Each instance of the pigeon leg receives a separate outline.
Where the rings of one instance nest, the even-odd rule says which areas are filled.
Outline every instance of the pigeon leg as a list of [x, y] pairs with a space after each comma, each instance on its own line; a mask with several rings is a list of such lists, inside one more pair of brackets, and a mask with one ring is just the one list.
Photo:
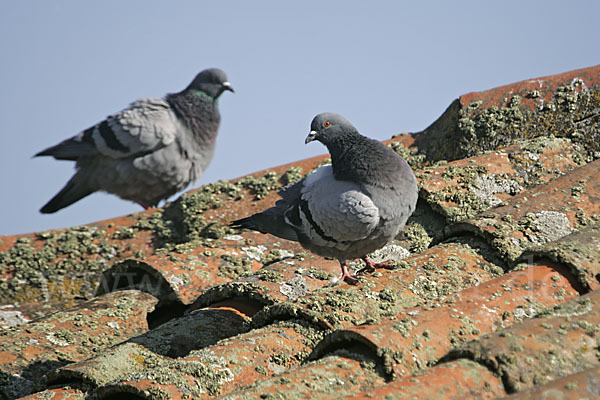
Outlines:
[[345, 281], [350, 284], [355, 284], [359, 283], [359, 279], [356, 278], [355, 275], [350, 274], [347, 268], [346, 261], [347, 260], [339, 260], [342, 271], [342, 275], [339, 277], [338, 282], [341, 281]]
[[360, 258], [365, 262], [366, 266], [357, 271], [355, 275], [358, 275], [366, 273], [373, 273], [376, 269], [381, 268], [390, 269], [394, 269], [394, 267], [391, 260], [389, 260], [377, 263], [372, 260], [367, 256]]
[[141, 206], [144, 210], [149, 210], [147, 209], [151, 208], [153, 207], [148, 205], [141, 203], [143, 202], [137, 201], [134, 202]]

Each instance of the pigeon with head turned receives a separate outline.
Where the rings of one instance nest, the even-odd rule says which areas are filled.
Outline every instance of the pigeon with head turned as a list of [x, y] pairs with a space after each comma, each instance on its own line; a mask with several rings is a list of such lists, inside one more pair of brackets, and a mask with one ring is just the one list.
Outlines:
[[212, 159], [220, 121], [218, 98], [226, 90], [234, 92], [224, 72], [216, 67], [201, 71], [188, 86], [180, 92], [166, 95], [164, 99], [154, 98], [139, 99], [120, 112], [109, 116], [103, 121], [56, 145], [39, 152], [35, 156], [52, 156], [56, 159], [76, 161], [76, 173], [67, 183], [40, 211], [44, 213], [53, 213], [97, 191], [104, 191], [135, 202], [148, 209], [181, 190], [200, 177]]
[[361, 135], [353, 125], [342, 116], [332, 113], [321, 113], [313, 119], [310, 133], [304, 143], [319, 141], [327, 147], [331, 156], [332, 164], [321, 167], [301, 180], [280, 190], [281, 199], [271, 209], [231, 222], [232, 227], [246, 228], [274, 235], [281, 238], [299, 242], [305, 248], [323, 257], [333, 257], [339, 260], [342, 272], [340, 279], [352, 283], [358, 282], [356, 276], [349, 273], [346, 263], [348, 259], [362, 258], [367, 266], [360, 271], [371, 271], [379, 267], [389, 266], [387, 262], [375, 263], [367, 255], [383, 247], [394, 239], [404, 227], [408, 218], [415, 209], [418, 196], [417, 181], [413, 172], [405, 160], [395, 152], [380, 142]]

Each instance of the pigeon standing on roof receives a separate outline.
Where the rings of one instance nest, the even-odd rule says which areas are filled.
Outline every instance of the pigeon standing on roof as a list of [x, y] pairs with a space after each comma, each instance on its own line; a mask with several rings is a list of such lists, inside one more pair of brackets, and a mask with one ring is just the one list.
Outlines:
[[76, 161], [76, 173], [67, 183], [40, 211], [44, 213], [53, 213], [97, 191], [103, 191], [114, 194], [123, 199], [136, 202], [146, 209], [181, 190], [200, 177], [212, 159], [220, 121], [218, 98], [226, 90], [234, 92], [224, 72], [216, 67], [200, 72], [183, 91], [166, 95], [165, 99], [153, 98], [139, 99], [121, 112], [108, 116], [105, 120], [54, 146], [39, 152], [34, 156], [52, 156], [56, 159]]
[[408, 218], [415, 209], [418, 195], [417, 181], [413, 172], [407, 162], [395, 152], [380, 142], [361, 135], [351, 123], [341, 116], [333, 113], [321, 113], [313, 119], [310, 133], [304, 143], [316, 140], [328, 147], [333, 165], [322, 166], [300, 181], [279, 191], [281, 198], [271, 209], [231, 222], [232, 227], [246, 228], [274, 235], [281, 238], [300, 242], [303, 247], [321, 256], [338, 258], [342, 271], [341, 279], [353, 283], [357, 282], [356, 276], [349, 273], [346, 264], [347, 259], [362, 258], [366, 264], [365, 270], [388, 266], [387, 262], [375, 263], [367, 255], [391, 242], [403, 228]]

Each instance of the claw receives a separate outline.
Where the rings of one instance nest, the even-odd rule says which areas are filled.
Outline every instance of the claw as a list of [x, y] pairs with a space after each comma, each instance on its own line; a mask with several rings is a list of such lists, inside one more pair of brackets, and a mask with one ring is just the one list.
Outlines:
[[350, 274], [347, 268], [346, 263], [345, 261], [340, 260], [340, 264], [342, 271], [342, 273], [340, 277], [335, 280], [330, 282], [330, 286], [334, 286], [335, 285], [341, 281], [345, 281], [349, 284], [354, 285], [358, 284], [360, 281], [356, 276], [356, 274]]
[[358, 284], [360, 282], [358, 278], [357, 278], [355, 274], [350, 274], [345, 264], [343, 267], [342, 265], [342, 275], [340, 276], [340, 280], [346, 281], [348, 283], [354, 285]]
[[365, 262], [366, 266], [357, 271], [355, 275], [361, 275], [367, 273], [373, 273], [376, 269], [381, 268], [390, 269], [394, 269], [394, 265], [393, 265], [391, 260], [387, 260], [382, 262], [375, 262], [367, 256], [361, 258]]

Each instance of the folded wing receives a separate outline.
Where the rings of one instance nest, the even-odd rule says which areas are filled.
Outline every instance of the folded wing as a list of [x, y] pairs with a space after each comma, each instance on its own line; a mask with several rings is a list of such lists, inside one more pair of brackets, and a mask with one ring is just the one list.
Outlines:
[[331, 166], [324, 166], [306, 178], [301, 194], [300, 207], [300, 213], [303, 233], [309, 237], [312, 243], [323, 246], [343, 247], [345, 243], [364, 239], [372, 233], [379, 223], [379, 210], [359, 184], [347, 181], [339, 181], [334, 178]]
[[56, 145], [39, 152], [35, 156], [52, 156], [57, 159], [75, 161], [81, 157], [98, 155], [118, 159], [140, 156], [152, 152], [169, 144], [175, 140], [178, 124], [168, 103], [161, 99], [148, 98], [138, 100], [121, 112], [109, 116], [103, 121]]

